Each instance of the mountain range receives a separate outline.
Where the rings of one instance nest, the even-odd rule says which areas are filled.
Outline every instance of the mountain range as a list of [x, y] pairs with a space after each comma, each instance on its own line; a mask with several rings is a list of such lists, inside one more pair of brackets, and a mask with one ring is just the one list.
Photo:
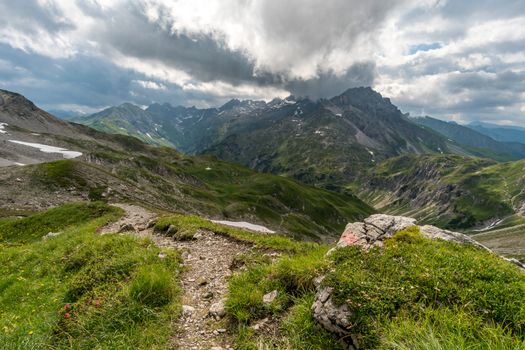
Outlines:
[[165, 210], [196, 213], [215, 219], [241, 219], [266, 225], [271, 228], [313, 240], [332, 240], [350, 219], [363, 217], [375, 211], [352, 194], [331, 192], [282, 177], [260, 173], [238, 165], [217, 160], [208, 156], [186, 156], [169, 147], [157, 147], [149, 145], [133, 137], [104, 133], [85, 126], [60, 120], [40, 109], [22, 96], [5, 90], [0, 90], [0, 212], [1, 216], [18, 215], [76, 200], [99, 199], [118, 201], [137, 201], [145, 205]]
[[[500, 142], [467, 127], [427, 117], [411, 118], [404, 114], [386, 98], [369, 88], [352, 88], [333, 98], [314, 101], [307, 98], [291, 97], [269, 101], [232, 100], [218, 108], [174, 107], [169, 104], [154, 104], [144, 109], [128, 103], [75, 119], [73, 123], [62, 121], [39, 109], [21, 96], [4, 92], [4, 109], [10, 115], [36, 117], [30, 123], [23, 118], [3, 117], [10, 133], [18, 132], [21, 141], [41, 143], [81, 152], [81, 158], [63, 161], [66, 172], [79, 173], [84, 193], [106, 192], [124, 181], [141, 192], [129, 189], [127, 194], [165, 208], [174, 206], [186, 211], [191, 210], [218, 218], [244, 218], [273, 227], [279, 222], [291, 232], [299, 232], [312, 239], [324, 239], [338, 230], [349, 217], [360, 217], [375, 210], [413, 216], [424, 222], [475, 233], [504, 232], [512, 235], [520, 231], [524, 211], [522, 159], [525, 154], [524, 145], [517, 142]], [[19, 157], [8, 162], [13, 143], [6, 143], [3, 162], [7, 164], [28, 164], [51, 160], [48, 154], [39, 154], [41, 159], [19, 158], [27, 149], [17, 144]], [[237, 201], [225, 200], [233, 183], [257, 189], [251, 197], [242, 196]], [[293, 203], [290, 193], [307, 193], [305, 203]], [[297, 208], [297, 216], [287, 215], [287, 221], [282, 221], [282, 215], [291, 208]], [[325, 210], [334, 213], [320, 217], [315, 214]], [[133, 153], [131, 160], [123, 155], [131, 149]], [[268, 201], [258, 201], [259, 196], [265, 198], [271, 192]], [[82, 126], [79, 121], [102, 132]], [[233, 173], [243, 179], [232, 178]], [[354, 203], [347, 209], [345, 203]], [[36, 165], [43, 169], [49, 165]], [[321, 201], [315, 204], [317, 195]]]
[[234, 100], [215, 110], [154, 105], [144, 109], [127, 103], [78, 120], [97, 128], [58, 119], [18, 94], [0, 89], [0, 258], [0, 286], [2, 311], [0, 341], [6, 349], [33, 348], [191, 348], [202, 349], [219, 348], [330, 349], [369, 349], [397, 344], [395, 348], [412, 349], [450, 339], [448, 349], [456, 349], [458, 343], [470, 348], [522, 348], [523, 300], [525, 292], [523, 233], [525, 229], [525, 159], [502, 161], [520, 158], [520, 143], [499, 142], [465, 127], [426, 118], [410, 119], [389, 101], [369, 88], [349, 90], [331, 99], [315, 101], [291, 97], [266, 103]]
[[74, 120], [103, 131], [127, 134], [153, 144], [170, 144], [182, 152], [189, 154], [212, 154], [221, 159], [235, 162], [260, 171], [269, 172], [294, 178], [306, 183], [329, 188], [344, 187], [346, 183], [356, 178], [362, 171], [385, 159], [403, 154], [446, 153], [474, 155], [457, 143], [419, 126], [408, 119], [386, 98], [369, 88], [352, 88], [333, 98], [314, 101], [307, 98], [291, 97], [269, 101], [232, 100], [218, 108], [199, 109], [194, 107], [174, 107], [168, 104], [153, 104], [144, 110], [128, 104], [110, 108], [98, 113]]
[[[477, 124], [473, 124], [465, 126], [452, 122], [447, 122], [426, 116], [411, 119], [416, 123], [426, 128], [431, 129], [456, 142], [466, 149], [472, 154], [482, 157], [486, 157], [501, 161], [514, 160], [525, 158], [525, 133], [521, 139], [521, 142], [509, 141], [498, 141], [485, 133], [475, 128]], [[519, 129], [504, 129], [514, 131], [519, 132]]]

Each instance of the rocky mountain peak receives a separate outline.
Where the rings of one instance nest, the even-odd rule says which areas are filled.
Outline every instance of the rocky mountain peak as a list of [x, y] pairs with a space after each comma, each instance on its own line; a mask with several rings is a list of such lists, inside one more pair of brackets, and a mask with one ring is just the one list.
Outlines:
[[347, 108], [351, 106], [358, 108], [364, 111], [382, 109], [389, 112], [393, 112], [401, 114], [397, 107], [392, 104], [389, 98], [385, 98], [379, 93], [374, 90], [370, 87], [359, 87], [348, 89], [339, 95], [329, 100], [340, 107]]
[[31, 101], [27, 99], [23, 96], [17, 93], [12, 92], [5, 90], [0, 90], [0, 107], [4, 108], [8, 108], [12, 110], [20, 109], [22, 110], [26, 109], [32, 111], [39, 110]]

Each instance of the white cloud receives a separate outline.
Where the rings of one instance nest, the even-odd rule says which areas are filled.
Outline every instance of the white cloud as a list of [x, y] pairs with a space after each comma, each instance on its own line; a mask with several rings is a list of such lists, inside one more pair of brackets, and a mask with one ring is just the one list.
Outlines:
[[[29, 0], [22, 2], [0, 2], [0, 43], [32, 53], [58, 59], [68, 59], [87, 54], [142, 75], [130, 79], [132, 84], [144, 90], [132, 91], [138, 99], [156, 93], [166, 96], [174, 87], [187, 94], [188, 101], [203, 101], [206, 94], [220, 99], [229, 97], [260, 98], [284, 96], [297, 85], [333, 91], [327, 87], [331, 78], [337, 89], [346, 81], [351, 84], [367, 81], [405, 110], [414, 113], [426, 112], [459, 120], [480, 116], [487, 118], [505, 114], [504, 119], [524, 123], [525, 83], [520, 80], [525, 71], [525, 7], [521, 0], [506, 0], [500, 3], [453, 0], [444, 1], [428, 0], [359, 1], [355, 0], [291, 0], [280, 2], [264, 0], [80, 0]], [[346, 74], [360, 64], [367, 69], [355, 69], [355, 75], [366, 73], [368, 78], [354, 81]], [[4, 60], [0, 62], [0, 75], [5, 73]], [[433, 48], [418, 50], [412, 48], [425, 46]], [[322, 83], [307, 83], [323, 79]]]
[[166, 90], [167, 88], [164, 84], [155, 82], [154, 81], [134, 80], [131, 82], [134, 83], [138, 85], [143, 88], [147, 89], [158, 90]]

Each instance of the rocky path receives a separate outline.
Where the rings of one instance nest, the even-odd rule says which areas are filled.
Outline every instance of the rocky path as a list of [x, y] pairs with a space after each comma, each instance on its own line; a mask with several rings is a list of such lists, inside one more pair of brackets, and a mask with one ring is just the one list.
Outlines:
[[224, 315], [224, 301], [227, 290], [227, 279], [232, 273], [231, 267], [235, 257], [252, 249], [251, 245], [233, 240], [209, 231], [198, 231], [192, 241], [175, 241], [169, 237], [155, 234], [152, 229], [147, 227], [149, 223], [156, 215], [138, 206], [125, 204], [115, 204], [126, 211], [125, 216], [118, 221], [103, 228], [100, 233], [117, 232], [130, 232], [142, 237], [149, 237], [160, 247], [180, 250], [185, 268], [181, 276], [182, 299], [183, 309], [182, 315], [178, 320], [172, 340], [172, 347], [176, 349], [209, 350], [232, 349], [229, 335], [221, 319]]

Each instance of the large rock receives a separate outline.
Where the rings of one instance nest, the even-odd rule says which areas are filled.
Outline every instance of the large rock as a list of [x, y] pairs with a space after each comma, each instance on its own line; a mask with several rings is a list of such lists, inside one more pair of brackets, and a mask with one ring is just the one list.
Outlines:
[[[399, 231], [416, 225], [416, 220], [412, 218], [399, 216], [393, 216], [381, 214], [376, 214], [369, 217], [362, 222], [351, 223], [347, 225], [336, 246], [328, 254], [339, 248], [351, 245], [357, 245], [367, 249], [376, 246], [382, 246], [385, 239], [389, 238]], [[345, 340], [345, 345], [348, 349], [357, 350], [360, 348], [355, 335], [351, 334], [350, 327], [348, 320], [350, 314], [346, 304], [340, 305], [335, 304], [332, 299], [332, 288], [324, 286], [322, 286], [321, 277], [317, 282], [317, 293], [312, 308], [314, 318], [326, 329], [331, 332], [336, 334]], [[423, 236], [432, 239], [439, 239], [457, 242], [463, 244], [471, 244], [479, 247], [483, 249], [489, 249], [463, 234], [445, 230], [428, 225], [418, 227]]]

